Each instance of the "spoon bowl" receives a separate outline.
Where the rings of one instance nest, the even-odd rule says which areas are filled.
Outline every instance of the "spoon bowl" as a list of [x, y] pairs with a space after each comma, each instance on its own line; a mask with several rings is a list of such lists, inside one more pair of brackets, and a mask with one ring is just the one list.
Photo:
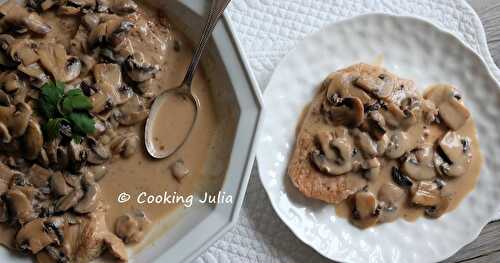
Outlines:
[[[207, 20], [204, 26], [199, 43], [195, 50], [192, 60], [189, 66], [185, 77], [181, 85], [175, 88], [170, 89], [157, 96], [153, 104], [145, 126], [145, 144], [147, 151], [151, 157], [158, 159], [168, 158], [177, 152], [187, 141], [196, 123], [201, 105], [198, 98], [192, 91], [192, 81], [204, 50], [211, 35], [219, 19], [231, 0], [213, 0], [210, 9]], [[160, 132], [166, 132], [170, 135], [174, 135], [172, 140], [168, 142], [168, 146], [160, 144], [159, 137], [155, 136], [155, 123], [160, 121], [163, 124], [169, 126], [169, 130]], [[168, 102], [175, 102], [175, 106], [171, 105], [173, 109], [181, 109], [178, 113], [169, 111], [165, 116], [161, 116], [162, 108], [168, 106]], [[194, 107], [191, 119], [185, 118], [186, 112], [182, 112], [183, 107], [190, 105]]]

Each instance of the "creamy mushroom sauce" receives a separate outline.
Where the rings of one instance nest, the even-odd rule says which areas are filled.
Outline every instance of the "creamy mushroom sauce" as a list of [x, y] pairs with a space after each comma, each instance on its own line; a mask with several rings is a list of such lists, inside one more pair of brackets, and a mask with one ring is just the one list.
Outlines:
[[296, 145], [288, 167], [288, 173], [294, 185], [306, 196], [335, 204], [337, 215], [348, 218], [357, 227], [364, 228], [402, 218], [412, 221], [423, 215], [429, 218], [437, 218], [458, 206], [460, 202], [474, 187], [480, 172], [482, 161], [474, 123], [457, 90], [450, 85], [435, 85], [428, 88], [422, 96], [415, 88], [412, 81], [399, 78], [381, 67], [364, 64], [357, 64], [333, 73], [326, 79], [311, 104], [305, 109], [299, 125]]
[[[202, 105], [194, 130], [185, 146], [169, 160], [155, 161], [148, 157], [143, 146], [143, 129], [153, 98], [165, 89], [174, 87], [181, 82], [193, 52], [186, 38], [175, 29], [167, 18], [146, 7], [129, 0], [28, 0], [25, 5], [10, 0], [0, 6], [0, 68], [0, 136], [2, 140], [0, 158], [0, 243], [6, 247], [35, 257], [38, 262], [89, 262], [107, 251], [115, 260], [124, 261], [128, 258], [125, 246], [140, 243], [152, 226], [164, 218], [182, 203], [138, 204], [135, 199], [141, 192], [154, 195], [173, 194], [185, 196], [200, 190], [202, 182], [206, 182], [205, 167], [214, 157], [223, 158], [214, 146], [217, 124], [215, 111], [206, 79], [200, 69], [195, 77], [192, 85]], [[84, 138], [81, 144], [59, 135], [55, 140], [49, 141], [42, 136], [41, 126], [44, 120], [37, 114], [36, 105], [42, 85], [52, 80], [64, 82], [66, 89], [81, 89], [92, 101], [91, 115], [96, 121], [96, 132]], [[170, 124], [161, 122], [161, 115], [174, 114], [181, 120], [189, 118], [183, 110], [173, 104], [163, 107], [156, 129], [156, 139], [162, 143], [177, 135], [169, 133]], [[133, 199], [123, 204], [117, 203], [117, 196], [123, 192], [130, 194]]]

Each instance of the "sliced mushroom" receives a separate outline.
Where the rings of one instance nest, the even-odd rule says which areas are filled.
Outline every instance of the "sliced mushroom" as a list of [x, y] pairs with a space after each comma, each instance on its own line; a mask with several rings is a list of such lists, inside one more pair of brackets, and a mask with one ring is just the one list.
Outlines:
[[395, 159], [399, 158], [405, 154], [407, 152], [412, 150], [415, 146], [415, 140], [414, 138], [410, 138], [406, 132], [399, 130], [395, 130], [390, 136], [390, 137], [385, 153], [386, 156], [391, 159]]
[[321, 132], [317, 135], [317, 139], [321, 145], [322, 151], [318, 150], [314, 150], [311, 154], [311, 159], [314, 164], [321, 172], [326, 173], [332, 175], [339, 175], [344, 174], [352, 170], [353, 167], [352, 162], [352, 145], [350, 141], [345, 137], [341, 137], [333, 138], [332, 134], [325, 132]]
[[360, 99], [355, 97], [347, 97], [339, 99], [335, 104], [325, 103], [322, 109], [327, 112], [329, 118], [333, 125], [339, 126], [340, 125], [350, 127], [357, 127], [363, 122], [364, 118], [364, 107]]
[[93, 68], [97, 63], [95, 58], [91, 56], [84, 54], [80, 56], [80, 60], [82, 63], [81, 75], [84, 76], [88, 74]]
[[149, 110], [147, 110], [142, 100], [137, 96], [133, 96], [132, 98], [116, 110], [113, 115], [115, 118], [121, 125], [128, 126], [134, 125], [143, 121], [147, 118], [149, 114]]
[[71, 169], [74, 171], [79, 171], [85, 164], [87, 160], [87, 156], [88, 154], [87, 150], [84, 146], [83, 144], [79, 144], [75, 142], [72, 140], [69, 145], [68, 148], [68, 152], [69, 160], [71, 164]]
[[369, 180], [374, 180], [380, 173], [381, 169], [381, 165], [380, 161], [376, 158], [372, 158], [367, 160], [362, 164], [363, 172], [363, 177], [364, 177]]
[[51, 176], [50, 181], [50, 186], [53, 193], [57, 196], [63, 196], [68, 194], [72, 191], [72, 187], [67, 184], [65, 179], [62, 173], [60, 172], [56, 172]]
[[354, 138], [355, 136], [355, 141], [356, 145], [361, 151], [362, 152], [364, 157], [368, 158], [372, 158], [378, 155], [378, 151], [377, 144], [376, 142], [372, 140], [369, 134], [364, 132], [356, 132]]
[[92, 164], [102, 164], [104, 163], [111, 158], [111, 153], [109, 149], [96, 140], [88, 136], [87, 140], [87, 144], [89, 148], [87, 159], [88, 162]]
[[0, 137], [2, 142], [5, 143], [10, 143], [12, 141], [12, 137], [6, 125], [5, 124], [0, 122]]
[[151, 222], [142, 211], [135, 211], [135, 212], [121, 216], [116, 220], [115, 227], [115, 231], [116, 235], [122, 239], [126, 244], [133, 243], [137, 243], [141, 241], [144, 237], [147, 230]]
[[190, 174], [190, 170], [186, 167], [184, 161], [182, 160], [178, 160], [172, 164], [170, 168], [173, 176], [175, 176], [173, 177], [179, 181], [180, 181], [184, 178]]
[[138, 8], [138, 6], [134, 1], [130, 0], [111, 0], [112, 4], [110, 6], [110, 11], [116, 14], [123, 15], [124, 15], [136, 12]]
[[354, 205], [352, 218], [355, 225], [362, 228], [365, 228], [376, 224], [378, 220], [380, 215], [380, 211], [377, 199], [374, 194], [368, 191], [360, 191], [354, 195], [353, 200]]
[[100, 19], [98, 15], [94, 13], [87, 13], [82, 17], [82, 21], [85, 26], [86, 26], [88, 30], [92, 30], [96, 28], [99, 25]]
[[28, 177], [31, 184], [36, 187], [39, 188], [48, 186], [49, 182], [49, 178], [51, 177], [52, 173], [52, 171], [48, 169], [42, 167], [36, 164], [34, 164], [30, 169], [28, 173]]
[[136, 153], [139, 147], [140, 140], [138, 136], [132, 133], [128, 134], [127, 134], [120, 136], [111, 142], [111, 150], [116, 154], [121, 154], [122, 157], [127, 158], [131, 157], [132, 155]]
[[32, 202], [28, 196], [23, 192], [18, 189], [10, 189], [6, 194], [6, 198], [8, 207], [11, 214], [12, 218], [14, 218], [22, 224], [26, 223], [38, 217], [33, 208]]
[[366, 115], [366, 117], [363, 123], [361, 124], [360, 129], [364, 131], [369, 133], [374, 140], [381, 140], [382, 138], [386, 133], [387, 128], [386, 127], [385, 120], [381, 113], [378, 111], [369, 111]]
[[404, 173], [410, 177], [415, 180], [431, 180], [436, 177], [436, 173], [434, 165], [434, 153], [433, 146], [426, 144], [411, 152], [407, 155], [402, 165], [402, 169]]
[[28, 126], [24, 135], [24, 150], [25, 154], [24, 157], [29, 160], [36, 160], [40, 153], [43, 146], [43, 135], [42, 131], [38, 122], [32, 119], [28, 122]]
[[381, 215], [380, 222], [389, 222], [395, 220], [398, 216], [398, 211], [401, 206], [406, 199], [406, 192], [400, 187], [392, 183], [384, 183], [379, 190], [378, 195], [378, 199], [380, 204], [381, 210]]
[[362, 103], [366, 103], [372, 99], [366, 92], [354, 85], [355, 80], [359, 77], [359, 73], [355, 72], [335, 72], [328, 77], [324, 84], [327, 90], [327, 99], [332, 103], [338, 102], [339, 98], [351, 97], [355, 97], [361, 99]]
[[0, 162], [0, 196], [2, 196], [8, 191], [11, 184], [11, 181], [13, 177], [15, 174], [15, 172], [6, 165], [4, 163]]
[[19, 231], [16, 236], [16, 244], [18, 248], [22, 251], [29, 251], [34, 254], [38, 253], [47, 246], [57, 241], [57, 237], [47, 230], [45, 223], [45, 219], [39, 218], [28, 223], [22, 227]]
[[445, 176], [456, 177], [464, 175], [468, 170], [472, 161], [472, 154], [470, 138], [461, 135], [453, 131], [448, 131], [439, 142], [438, 151], [434, 155], [434, 164], [438, 173]]
[[94, 0], [66, 0], [63, 5], [59, 6], [58, 11], [60, 14], [69, 15], [73, 15], [81, 13], [86, 13], [94, 9], [96, 5], [96, 1]]
[[65, 48], [62, 44], [44, 43], [39, 46], [38, 53], [42, 66], [50, 72], [51, 72], [55, 80], [65, 82], [69, 82], [77, 78], [80, 74], [82, 66], [81, 61], [77, 57], [69, 56], [67, 54]]
[[14, 92], [20, 88], [24, 86], [24, 82], [22, 81], [21, 80], [16, 72], [5, 72], [5, 74], [0, 74], [0, 79], [3, 84], [3, 89], [8, 93]]
[[11, 30], [17, 33], [24, 33], [28, 30], [38, 34], [47, 34], [52, 30], [50, 26], [46, 23], [43, 20], [37, 13], [33, 12], [28, 12], [25, 7], [18, 4], [16, 0], [10, 0], [0, 6], [0, 13], [2, 17], [3, 22], [9, 25]]
[[80, 200], [84, 195], [83, 191], [78, 188], [74, 188], [69, 194], [58, 199], [56, 203], [55, 210], [57, 212], [64, 212], [70, 209], [76, 205], [77, 205]]
[[394, 166], [391, 170], [391, 176], [394, 182], [399, 186], [407, 188], [412, 186], [413, 185], [413, 181], [407, 176], [401, 172], [401, 171], [398, 167]]
[[129, 56], [125, 62], [125, 69], [128, 76], [134, 81], [139, 82], [143, 82], [154, 77], [155, 75], [160, 69], [158, 65], [151, 64], [146, 61], [144, 55], [139, 52], [132, 55], [133, 56]]
[[441, 190], [440, 186], [433, 181], [421, 181], [411, 186], [411, 202], [416, 205], [420, 206], [429, 207], [433, 207], [439, 205], [441, 201]]
[[470, 113], [466, 107], [462, 104], [461, 97], [457, 92], [453, 86], [447, 85], [439, 85], [433, 87], [425, 94], [425, 98], [433, 102], [437, 107], [439, 112], [439, 116], [444, 123], [452, 130], [457, 130], [461, 128], [466, 122], [470, 118]]
[[28, 66], [20, 65], [16, 68], [25, 74], [26, 74], [26, 76], [30, 77], [30, 83], [34, 86], [39, 88], [43, 86], [46, 83], [50, 81], [50, 77], [46, 74], [38, 63], [34, 63]]
[[103, 179], [107, 173], [108, 169], [107, 166], [103, 165], [95, 165], [97, 166], [93, 166], [90, 168], [94, 175], [94, 178], [96, 182], [97, 182]]
[[386, 106], [380, 111], [384, 118], [388, 126], [394, 129], [398, 129], [400, 128], [406, 130], [410, 127], [414, 125], [417, 121], [416, 113], [414, 111], [407, 109], [402, 109], [397, 105], [391, 102], [385, 104]]
[[0, 106], [0, 122], [5, 124], [9, 128], [10, 134], [13, 138], [18, 138], [24, 134], [29, 124], [30, 119], [32, 114], [32, 110], [30, 106], [23, 102], [24, 103], [19, 103], [15, 106], [12, 105], [8, 107], [4, 107]]
[[377, 77], [370, 75], [362, 75], [355, 80], [355, 85], [359, 87], [369, 93], [374, 95], [379, 98], [386, 98], [390, 96], [395, 86], [396, 82], [396, 78], [391, 74], [380, 73]]
[[78, 213], [83, 214], [93, 212], [95, 211], [98, 205], [100, 190], [101, 192], [99, 185], [96, 183], [89, 183], [84, 185], [84, 190], [85, 192], [82, 199], [74, 206], [73, 210]]
[[26, 66], [30, 65], [38, 61], [39, 58], [36, 52], [37, 46], [36, 42], [30, 39], [17, 39], [11, 43], [10, 42], [9, 53], [12, 59], [13, 60]]
[[113, 256], [120, 261], [127, 261], [128, 257], [128, 254], [126, 248], [121, 239], [118, 238], [118, 237], [111, 233], [110, 233], [106, 235], [105, 235], [103, 240], [108, 249], [112, 256]]
[[[105, 105], [109, 100], [112, 105], [119, 105], [123, 104], [129, 100], [132, 96], [132, 90], [126, 87], [123, 82], [122, 78], [122, 74], [120, 66], [116, 64], [98, 64], [94, 66], [94, 76], [96, 81], [96, 85], [100, 91], [91, 97], [91, 99], [94, 103], [93, 113], [94, 112], [99, 112], [99, 105], [103, 103], [95, 103], [97, 101], [104, 101]], [[97, 99], [98, 96], [102, 97], [102, 99]]]
[[112, 47], [116, 47], [120, 45], [125, 39], [129, 31], [133, 28], [134, 24], [130, 21], [119, 17], [113, 17], [113, 18], [103, 21], [94, 28], [93, 28], [88, 37], [88, 43], [90, 47], [94, 47], [98, 45], [102, 45], [107, 44]]

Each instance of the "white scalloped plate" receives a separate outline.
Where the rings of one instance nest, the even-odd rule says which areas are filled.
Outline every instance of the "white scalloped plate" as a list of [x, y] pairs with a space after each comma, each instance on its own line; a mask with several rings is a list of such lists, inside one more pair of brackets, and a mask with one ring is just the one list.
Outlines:
[[[361, 16], [331, 25], [307, 38], [285, 57], [274, 73], [264, 95], [265, 113], [263, 129], [257, 155], [261, 180], [278, 215], [301, 240], [326, 257], [337, 261], [382, 263], [391, 262], [435, 262], [451, 256], [459, 249], [476, 238], [481, 230], [500, 207], [500, 178], [493, 173], [500, 170], [499, 164], [494, 159], [498, 156], [499, 136], [494, 126], [500, 122], [498, 111], [500, 104], [500, 89], [480, 57], [452, 35], [439, 29], [428, 22], [415, 18], [374, 14]], [[365, 230], [356, 229], [344, 219], [336, 217], [333, 206], [306, 198], [294, 188], [286, 175], [287, 163], [294, 144], [296, 127], [301, 111], [312, 98], [316, 89], [328, 73], [358, 62], [372, 62], [381, 53], [384, 57], [384, 66], [400, 76], [415, 80], [418, 87], [422, 89], [432, 83], [449, 83], [461, 89], [466, 104], [476, 121], [480, 143], [485, 161], [476, 189], [468, 195], [457, 209], [436, 220], [422, 218], [412, 223], [402, 220]]]

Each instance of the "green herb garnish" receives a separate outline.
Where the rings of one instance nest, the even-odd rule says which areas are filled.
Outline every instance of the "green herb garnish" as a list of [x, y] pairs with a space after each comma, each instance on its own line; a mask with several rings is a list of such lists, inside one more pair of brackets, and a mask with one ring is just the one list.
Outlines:
[[88, 111], [92, 108], [92, 104], [89, 98], [79, 89], [73, 89], [64, 94], [64, 84], [60, 82], [50, 82], [41, 87], [41, 95], [39, 101], [39, 109], [42, 114], [47, 120], [43, 127], [44, 132], [48, 140], [52, 140], [61, 134], [72, 138], [75, 142], [80, 143], [83, 137], [87, 135], [95, 132], [95, 122]]

